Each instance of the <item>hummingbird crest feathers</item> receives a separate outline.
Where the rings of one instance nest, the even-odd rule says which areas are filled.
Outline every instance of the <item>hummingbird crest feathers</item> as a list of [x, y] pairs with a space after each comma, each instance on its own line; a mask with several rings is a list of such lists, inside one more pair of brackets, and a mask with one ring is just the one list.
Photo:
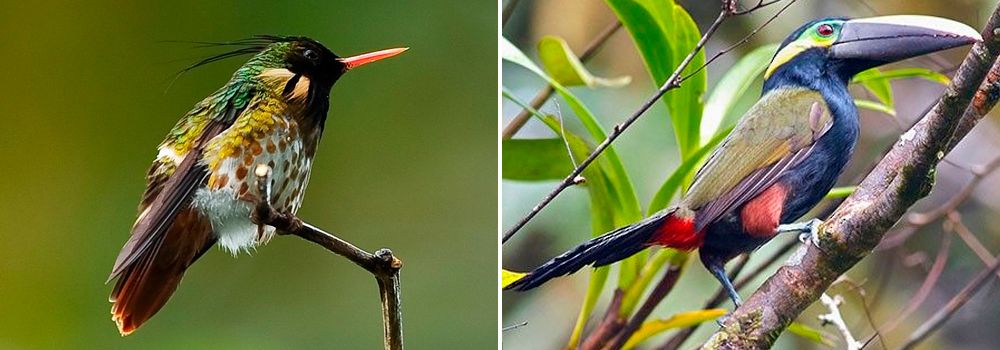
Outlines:
[[182, 74], [199, 67], [215, 62], [235, 57], [260, 53], [275, 43], [292, 41], [295, 37], [287, 37], [272, 35], [257, 35], [250, 38], [224, 42], [193, 41], [188, 43], [198, 44], [197, 48], [224, 47], [237, 47], [236, 49], [210, 56], [196, 62], [181, 70], [180, 74]]

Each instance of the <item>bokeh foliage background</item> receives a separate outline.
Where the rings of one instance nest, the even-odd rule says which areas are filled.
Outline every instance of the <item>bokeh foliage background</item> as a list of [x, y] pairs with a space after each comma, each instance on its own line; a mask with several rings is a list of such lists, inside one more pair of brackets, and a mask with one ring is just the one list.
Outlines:
[[379, 349], [382, 332], [377, 287], [369, 273], [298, 238], [280, 237], [250, 256], [231, 257], [215, 248], [190, 269], [177, 293], [162, 311], [135, 334], [121, 339], [110, 319], [105, 279], [132, 223], [146, 170], [158, 143], [180, 116], [226, 81], [244, 57], [207, 65], [171, 81], [180, 68], [219, 51], [168, 40], [225, 41], [261, 34], [309, 35], [343, 56], [396, 46], [412, 47], [406, 54], [349, 73], [333, 88], [331, 110], [301, 217], [368, 250], [389, 246], [405, 263], [402, 275], [405, 341], [411, 349], [495, 347], [496, 296], [495, 272], [496, 176], [495, 110], [496, 102], [496, 7], [491, 2], [441, 1], [430, 2], [336, 1], [6, 2], [0, 14], [0, 70], [6, 83], [0, 85], [0, 170], [0, 220], [4, 223], [0, 238], [0, 349], [137, 348], [148, 349], [307, 348]]
[[[845, 275], [864, 289], [864, 295], [845, 282], [830, 289], [831, 294], [842, 294], [848, 299], [842, 309], [850, 327], [863, 342], [874, 333], [870, 325], [884, 326], [900, 316], [913, 299], [924, 293], [921, 303], [891, 332], [884, 334], [888, 348], [898, 348], [912, 331], [956, 294], [984, 264], [941, 220], [919, 227], [911, 238], [896, 247], [875, 252]], [[861, 0], [834, 1], [800, 0], [747, 43], [708, 66], [708, 92], [717, 88], [721, 77], [733, 69], [735, 62], [756, 48], [781, 41], [790, 32], [808, 20], [830, 16], [864, 17], [895, 14], [921, 14], [952, 18], [979, 29], [997, 2], [993, 0], [919, 1]], [[528, 324], [503, 334], [504, 349], [546, 349], [565, 348], [587, 293], [590, 268], [569, 277], [557, 279], [529, 292], [503, 292], [503, 324]], [[540, 62], [538, 43], [548, 35], [562, 37], [577, 55], [616, 18], [609, 3], [666, 3], [670, 1], [624, 1], [522, 0], [503, 30], [503, 36], [534, 62]], [[503, 268], [525, 272], [590, 237], [594, 224], [590, 188], [586, 185], [568, 189], [503, 247]], [[659, 102], [613, 144], [632, 182], [641, 207], [649, 207], [658, 189], [680, 164], [674, 118], [684, 118], [690, 114], [674, 116]], [[622, 29], [608, 40], [586, 65], [593, 74], [604, 77], [631, 76], [631, 83], [621, 88], [571, 88], [606, 130], [625, 120], [655, 89], [631, 34]], [[943, 85], [923, 79], [900, 79], [892, 82], [896, 116], [861, 109], [862, 137], [839, 186], [854, 185], [942, 91]], [[996, 111], [984, 120], [946, 159], [936, 173], [936, 185], [930, 196], [911, 209], [915, 214], [939, 207], [971, 180], [970, 170], [997, 158], [998, 136]], [[1000, 324], [997, 282], [992, 281], [922, 346], [931, 348], [994, 349], [1000, 340], [994, 330]], [[1000, 234], [997, 230], [998, 175], [994, 172], [985, 176], [970, 198], [957, 208], [963, 221], [991, 255], [1000, 252]], [[671, 293], [648, 319], [665, 319], [678, 313], [700, 309], [719, 285], [694, 258]], [[556, 181], [528, 181], [505, 179], [502, 183], [502, 228], [508, 229], [556, 185]], [[709, 57], [735, 43], [764, 22], [786, 1], [770, 8], [728, 20], [707, 44], [706, 53]], [[529, 102], [545, 82], [523, 67], [504, 62], [502, 82], [508, 94]], [[947, 73], [968, 51], [967, 47], [891, 65], [885, 68], [923, 67]], [[589, 135], [569, 102], [557, 96], [540, 109], [542, 113], [561, 117], [568, 134]], [[693, 18], [701, 30], [705, 30], [719, 13], [719, 0], [676, 0]], [[621, 269], [618, 265], [611, 271], [584, 335], [592, 331], [603, 316]], [[816, 316], [827, 311], [816, 304], [801, 315], [797, 321], [822, 331], [835, 348], [845, 347], [834, 328], [821, 326]], [[556, 138], [551, 128], [533, 118], [516, 134], [515, 139]], [[794, 237], [779, 237], [752, 255], [747, 269], [752, 269]], [[830, 348], [784, 333], [775, 345], [778, 349]], [[940, 279], [918, 294], [937, 256], [947, 257]], [[742, 112], [757, 100], [761, 85], [759, 78], [733, 109]], [[706, 322], [682, 348], [693, 348], [702, 342], [717, 326]], [[522, 108], [508, 98], [503, 101], [503, 123], [508, 123]], [[637, 348], [659, 348], [676, 330], [659, 334]], [[771, 267], [740, 293], [746, 298], [778, 266]], [[857, 98], [872, 100], [875, 96], [856, 84], [850, 89]], [[868, 303], [873, 321], [867, 320], [862, 301]], [[883, 344], [876, 339], [868, 348], [881, 349]], [[740, 2], [748, 7], [758, 2], [745, 0]], [[727, 301], [722, 308], [733, 308]]]

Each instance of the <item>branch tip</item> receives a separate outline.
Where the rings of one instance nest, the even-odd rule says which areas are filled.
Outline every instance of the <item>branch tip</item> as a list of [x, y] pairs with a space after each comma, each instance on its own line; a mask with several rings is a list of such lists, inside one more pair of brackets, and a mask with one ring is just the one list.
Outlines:
[[251, 221], [258, 225], [261, 233], [265, 225], [274, 227], [279, 234], [289, 234], [297, 236], [321, 246], [333, 253], [345, 257], [372, 274], [377, 281], [382, 307], [384, 338], [384, 349], [389, 350], [402, 350], [402, 314], [400, 304], [400, 294], [399, 271], [403, 263], [394, 256], [390, 249], [382, 248], [371, 254], [342, 239], [304, 222], [291, 212], [280, 212], [271, 205], [272, 168], [265, 164], [257, 164], [254, 170], [257, 180], [256, 186], [258, 190], [257, 204], [251, 212]]

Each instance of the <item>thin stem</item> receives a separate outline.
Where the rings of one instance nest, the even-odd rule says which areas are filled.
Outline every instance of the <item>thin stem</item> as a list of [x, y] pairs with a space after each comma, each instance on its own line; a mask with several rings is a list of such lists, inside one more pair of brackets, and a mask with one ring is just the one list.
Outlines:
[[[681, 80], [685, 80], [696, 74], [722, 56], [743, 45], [749, 42], [749, 40], [761, 30], [775, 20], [783, 12], [798, 0], [791, 0], [771, 17], [737, 42], [718, 52], [710, 58], [703, 64], [695, 70], [687, 75]], [[733, 15], [738, 15], [747, 14], [772, 4], [779, 2], [781, 0], [775, 0], [764, 3], [763, 1], [758, 1], [758, 4], [747, 10], [736, 12]]]
[[376, 279], [380, 293], [384, 330], [384, 349], [389, 350], [403, 350], [399, 271], [403, 263], [394, 256], [390, 250], [383, 248], [371, 254], [357, 247], [352, 244], [303, 221], [294, 215], [277, 211], [270, 202], [273, 182], [270, 178], [272, 170], [268, 165], [258, 164], [255, 171], [258, 193], [262, 194], [261, 198], [252, 214], [251, 219], [263, 229], [263, 225], [272, 226], [281, 234], [291, 234], [319, 245], [336, 254], [341, 255], [372, 274]]
[[839, 306], [842, 304], [843, 300], [839, 295], [832, 297], [825, 293], [823, 293], [820, 298], [820, 302], [827, 307], [829, 313], [818, 316], [823, 323], [829, 323], [835, 325], [845, 339], [846, 347], [849, 350], [861, 350], [862, 344], [855, 339], [842, 317]]
[[501, 24], [502, 26], [507, 24], [520, 0], [509, 0], [507, 4], [502, 11], [502, 20]]
[[936, 312], [932, 317], [927, 320], [915, 331], [910, 336], [908, 341], [900, 348], [904, 350], [911, 349], [915, 347], [943, 325], [956, 312], [990, 279], [991, 275], [1000, 270], [1000, 259], [997, 259], [991, 266], [981, 271], [957, 294], [941, 309]]
[[[986, 248], [963, 222], [959, 213], [957, 212], [953, 212], [948, 215], [947, 221], [945, 221], [945, 230], [950, 231], [958, 235], [982, 262], [986, 267], [994, 263], [994, 258]], [[1000, 278], [1000, 272], [996, 275]]]
[[949, 213], [954, 211], [969, 198], [983, 178], [1000, 168], [1000, 156], [988, 163], [970, 171], [974, 177], [968, 182], [953, 196], [941, 205], [929, 211], [922, 213], [915, 213], [907, 215], [901, 228], [898, 232], [887, 237], [880, 244], [878, 250], [886, 250], [898, 247], [904, 243], [920, 228], [940, 219]]
[[671, 264], [670, 263], [663, 277], [650, 294], [647, 299], [626, 325], [612, 340], [609, 347], [612, 350], [619, 350], [632, 335], [638, 329], [653, 310], [666, 296], [672, 290], [681, 274], [682, 266]]
[[890, 332], [919, 308], [930, 294], [943, 272], [948, 259], [951, 240], [952, 235], [943, 235], [937, 256], [920, 287], [897, 318], [891, 322], [877, 329], [879, 333], [886, 334]]

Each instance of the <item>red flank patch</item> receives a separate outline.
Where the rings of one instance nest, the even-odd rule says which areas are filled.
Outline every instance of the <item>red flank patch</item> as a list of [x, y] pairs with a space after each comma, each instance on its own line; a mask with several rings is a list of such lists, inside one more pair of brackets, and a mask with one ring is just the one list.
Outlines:
[[781, 183], [776, 183], [746, 203], [742, 208], [741, 215], [743, 228], [745, 232], [754, 237], [770, 237], [775, 235], [783, 209], [787, 191]]

